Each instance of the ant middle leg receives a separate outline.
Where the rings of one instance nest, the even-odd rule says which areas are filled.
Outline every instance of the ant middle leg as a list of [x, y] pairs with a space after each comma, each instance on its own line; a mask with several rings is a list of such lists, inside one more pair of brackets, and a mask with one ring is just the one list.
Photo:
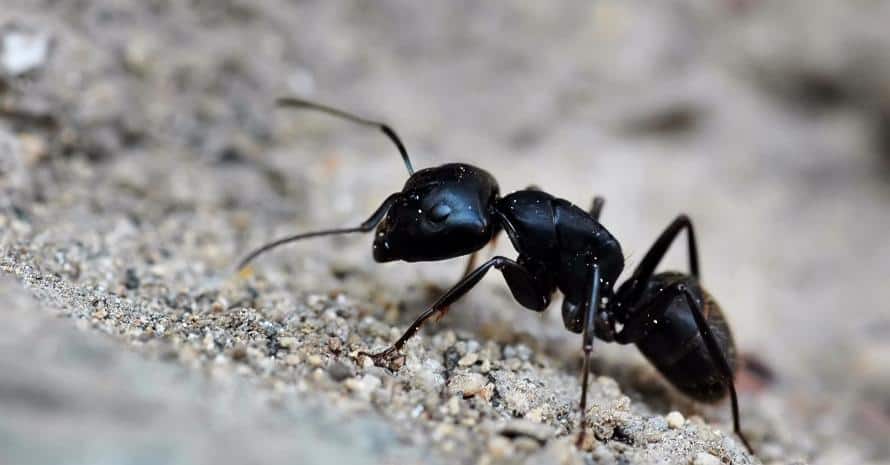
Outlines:
[[595, 333], [595, 326], [596, 314], [599, 308], [601, 281], [600, 270], [598, 265], [593, 265], [593, 269], [591, 276], [590, 291], [587, 298], [584, 313], [582, 336], [582, 348], [584, 355], [582, 373], [582, 390], [580, 402], [580, 418], [579, 425], [580, 431], [576, 443], [576, 447], [581, 447], [585, 437], [586, 429], [586, 412], [589, 371]]
[[474, 270], [441, 296], [420, 315], [416, 318], [398, 340], [389, 347], [378, 353], [359, 352], [359, 355], [365, 355], [371, 357], [377, 364], [387, 359], [399, 351], [410, 338], [414, 336], [426, 320], [441, 312], [471, 290], [486, 274], [492, 268], [497, 268], [502, 272], [512, 292], [519, 302], [528, 308], [538, 311], [545, 309], [550, 301], [552, 292], [546, 293], [539, 283], [539, 279], [521, 264], [506, 257], [498, 256], [492, 258]]

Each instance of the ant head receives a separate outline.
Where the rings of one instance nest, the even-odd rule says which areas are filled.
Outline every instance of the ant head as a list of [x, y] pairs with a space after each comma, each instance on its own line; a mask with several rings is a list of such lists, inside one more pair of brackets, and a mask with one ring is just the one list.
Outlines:
[[386, 124], [358, 116], [336, 108], [294, 97], [278, 99], [279, 106], [307, 109], [320, 112], [365, 126], [375, 127], [385, 134], [396, 146], [410, 176], [401, 192], [393, 193], [361, 226], [309, 232], [286, 237], [268, 243], [254, 250], [238, 264], [241, 269], [259, 255], [284, 244], [315, 237], [369, 231], [377, 225], [377, 231], [374, 243], [374, 259], [379, 262], [398, 260], [411, 261], [431, 261], [457, 257], [478, 250], [491, 240], [500, 227], [494, 219], [494, 204], [498, 196], [498, 186], [494, 178], [484, 170], [466, 164], [448, 164], [415, 172], [404, 144], [393, 129]]
[[378, 227], [374, 243], [374, 259], [379, 262], [402, 260], [411, 262], [443, 260], [467, 254], [480, 249], [491, 240], [497, 228], [492, 212], [492, 207], [499, 191], [497, 183], [490, 174], [478, 168], [463, 164], [447, 164], [442, 166], [421, 170], [412, 175]]

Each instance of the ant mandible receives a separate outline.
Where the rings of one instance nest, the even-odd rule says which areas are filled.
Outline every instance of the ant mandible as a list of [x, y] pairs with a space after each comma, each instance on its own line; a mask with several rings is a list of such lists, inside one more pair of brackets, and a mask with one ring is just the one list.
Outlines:
[[[741, 431], [737, 396], [733, 382], [736, 354], [731, 331], [717, 302], [701, 287], [696, 242], [692, 223], [686, 215], [679, 215], [660, 235], [631, 276], [615, 290], [616, 281], [625, 264], [620, 244], [598, 220], [605, 200], [596, 196], [589, 211], [532, 187], [500, 197], [497, 181], [487, 172], [470, 164], [452, 163], [415, 172], [404, 145], [392, 127], [327, 106], [297, 98], [278, 99], [279, 106], [315, 110], [381, 130], [396, 146], [410, 175], [401, 191], [390, 195], [367, 220], [357, 227], [316, 231], [282, 238], [254, 250], [240, 262], [239, 269], [264, 252], [281, 245], [311, 237], [376, 231], [372, 252], [375, 261], [437, 261], [472, 254], [466, 274], [411, 323], [402, 336], [388, 348], [376, 354], [361, 352], [380, 364], [398, 352], [429, 318], [447, 311], [448, 307], [472, 289], [493, 267], [501, 272], [514, 298], [525, 308], [538, 312], [545, 311], [557, 289], [563, 293], [562, 318], [567, 330], [582, 334], [583, 360], [579, 446], [584, 438], [589, 368], [594, 338], [621, 344], [636, 344], [648, 360], [681, 392], [697, 401], [714, 402], [730, 395], [734, 430], [750, 453], [751, 448]], [[686, 230], [689, 272], [654, 272], [671, 244]], [[503, 230], [519, 253], [516, 260], [497, 255], [473, 270], [476, 254]]]

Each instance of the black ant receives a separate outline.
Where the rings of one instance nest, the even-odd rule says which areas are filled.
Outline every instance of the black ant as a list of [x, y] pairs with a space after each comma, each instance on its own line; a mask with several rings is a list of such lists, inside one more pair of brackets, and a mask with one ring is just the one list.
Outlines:
[[[396, 132], [386, 124], [362, 118], [341, 110], [296, 98], [279, 99], [281, 106], [316, 110], [380, 130], [397, 146], [410, 176], [401, 191], [390, 195], [368, 219], [357, 227], [309, 232], [279, 239], [255, 250], [240, 262], [239, 269], [263, 252], [283, 244], [313, 237], [377, 230], [373, 245], [373, 258], [378, 262], [401, 260], [409, 262], [442, 260], [472, 254], [465, 276], [422, 313], [393, 345], [378, 353], [363, 353], [380, 365], [397, 353], [429, 317], [446, 312], [449, 306], [472, 289], [493, 267], [501, 272], [514, 298], [523, 306], [539, 313], [547, 309], [557, 288], [565, 295], [561, 311], [566, 329], [583, 335], [583, 362], [579, 446], [584, 438], [589, 367], [594, 338], [621, 344], [634, 344], [680, 392], [702, 402], [714, 402], [730, 395], [734, 430], [750, 453], [751, 448], [740, 429], [738, 402], [733, 382], [736, 353], [730, 329], [717, 302], [701, 287], [696, 242], [692, 223], [686, 215], [679, 215], [660, 235], [631, 276], [615, 290], [616, 281], [625, 264], [619, 241], [598, 221], [605, 202], [602, 197], [596, 197], [589, 212], [533, 187], [500, 197], [498, 184], [491, 174], [472, 165], [452, 163], [415, 172], [407, 152]], [[654, 272], [670, 246], [684, 229], [687, 237], [689, 272]], [[501, 256], [493, 257], [475, 269], [472, 265], [479, 250], [492, 241], [503, 229], [519, 254], [516, 260]]]

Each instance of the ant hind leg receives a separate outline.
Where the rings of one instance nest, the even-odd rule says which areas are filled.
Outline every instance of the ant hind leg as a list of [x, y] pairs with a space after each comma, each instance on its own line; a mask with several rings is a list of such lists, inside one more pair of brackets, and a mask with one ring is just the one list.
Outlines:
[[633, 273], [619, 289], [619, 298], [624, 302], [632, 304], [639, 301], [647, 284], [655, 273], [657, 267], [663, 259], [669, 248], [683, 230], [687, 230], [687, 243], [689, 267], [689, 274], [698, 280], [700, 275], [696, 238], [691, 220], [687, 215], [681, 214], [665, 229], [646, 253]]
[[687, 302], [699, 333], [703, 339], [709, 355], [716, 365], [722, 382], [728, 389], [730, 396], [734, 431], [741, 440], [749, 452], [753, 454], [753, 450], [741, 430], [738, 398], [733, 379], [733, 372], [724, 352], [717, 341], [710, 327], [698, 301], [686, 283], [678, 282], [667, 287], [639, 308], [629, 310], [632, 316], [615, 336], [616, 343], [625, 344], [635, 343], [643, 338], [654, 328], [655, 322], [663, 317], [677, 296], [683, 296]]

